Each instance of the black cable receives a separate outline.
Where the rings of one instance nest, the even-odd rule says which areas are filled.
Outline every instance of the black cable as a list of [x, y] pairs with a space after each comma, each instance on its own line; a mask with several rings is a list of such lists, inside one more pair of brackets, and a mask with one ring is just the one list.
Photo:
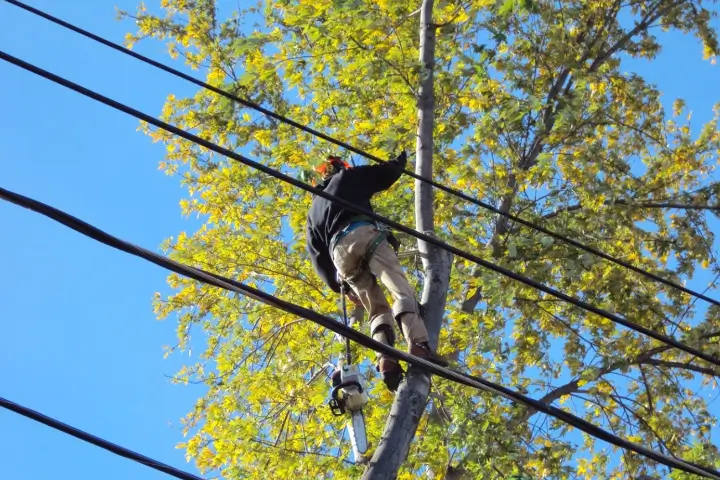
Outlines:
[[102, 103], [190, 141], [229, 158], [263, 172], [273, 177], [336, 203], [350, 210], [369, 217], [426, 242], [506, 276], [581, 308], [648, 336], [693, 355], [715, 365], [720, 367], [720, 359], [684, 344], [673, 338], [656, 332], [638, 324], [512, 271], [448, 244], [432, 236], [413, 229], [333, 195], [227, 149], [123, 104], [8, 54], [0, 50], [0, 59], [4, 60]]
[[[341, 292], [340, 292], [342, 307], [343, 323], [345, 326], [349, 326], [347, 311], [347, 304], [346, 299], [345, 284], [343, 280], [340, 280], [340, 286]], [[345, 351], [346, 361], [347, 365], [352, 365], [352, 360], [350, 339], [346, 337], [345, 346]]]
[[23, 406], [1, 397], [0, 398], [0, 407], [14, 412], [65, 433], [104, 449], [118, 455], [180, 479], [187, 480], [203, 480], [202, 478], [182, 471], [160, 462], [115, 444], [96, 436], [73, 427], [36, 411]]
[[[378, 163], [386, 163], [384, 160], [360, 149], [263, 107], [253, 102], [206, 83], [182, 72], [158, 62], [65, 21], [16, 0], [4, 0], [9, 3], [120, 52], [131, 56], [141, 61], [227, 98], [270, 117], [313, 135]], [[540, 232], [640, 274], [655, 281], [674, 288], [715, 305], [720, 306], [720, 301], [626, 262], [610, 255], [594, 247], [586, 245], [578, 241], [511, 214], [481, 200], [470, 196], [457, 189], [452, 188], [408, 170], [402, 169], [403, 173], [411, 177], [429, 184], [441, 190]]]
[[594, 437], [653, 460], [663, 465], [717, 480], [720, 480], [720, 471], [661, 454], [619, 437], [587, 421], [561, 409], [543, 403], [513, 390], [483, 379], [437, 365], [423, 359], [381, 343], [340, 322], [302, 306], [291, 303], [255, 288], [234, 280], [180, 263], [113, 236], [69, 214], [41, 202], [10, 191], [0, 187], [0, 198], [43, 215], [82, 234], [111, 247], [144, 259], [159, 266], [189, 278], [220, 288], [245, 295], [294, 315], [307, 319], [374, 351], [408, 363], [431, 373], [452, 381], [481, 390], [501, 395], [514, 403], [520, 403], [567, 423]]

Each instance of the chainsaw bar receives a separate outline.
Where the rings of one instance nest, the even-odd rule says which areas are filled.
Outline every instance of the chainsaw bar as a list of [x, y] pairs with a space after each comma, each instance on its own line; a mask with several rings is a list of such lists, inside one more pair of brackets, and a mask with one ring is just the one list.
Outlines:
[[367, 451], [368, 449], [368, 444], [364, 417], [362, 409], [351, 411], [351, 418], [348, 427], [349, 432], [354, 455], [355, 463], [359, 462]]

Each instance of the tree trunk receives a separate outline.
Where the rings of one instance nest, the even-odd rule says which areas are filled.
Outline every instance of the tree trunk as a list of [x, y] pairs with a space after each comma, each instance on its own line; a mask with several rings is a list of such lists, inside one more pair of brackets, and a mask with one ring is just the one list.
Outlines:
[[[366, 480], [394, 479], [407, 456], [418, 425], [426, 406], [430, 385], [430, 376], [416, 368], [409, 368], [406, 380], [399, 388], [380, 442], [362, 478]], [[433, 134], [434, 124], [434, 59], [436, 28], [432, 20], [433, 0], [423, 0], [420, 19], [420, 59], [424, 67], [418, 98], [418, 118], [419, 122], [416, 149], [417, 154], [416, 173], [428, 178], [432, 177]], [[451, 257], [446, 252], [419, 240], [418, 247], [422, 254], [425, 277], [423, 292], [421, 299], [423, 318], [428, 330], [431, 345], [436, 348], [442, 323], [450, 277]], [[434, 233], [433, 187], [421, 181], [415, 181], [415, 200], [416, 229], [428, 234]]]

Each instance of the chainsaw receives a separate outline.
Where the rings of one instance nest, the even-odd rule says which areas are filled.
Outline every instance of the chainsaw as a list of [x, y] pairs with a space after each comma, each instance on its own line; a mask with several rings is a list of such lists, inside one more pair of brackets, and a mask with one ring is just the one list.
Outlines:
[[[332, 375], [332, 383], [331, 398], [328, 404], [334, 416], [341, 416], [350, 413], [348, 428], [354, 455], [355, 463], [361, 463], [364, 459], [364, 455], [368, 449], [368, 445], [363, 408], [368, 403], [368, 397], [363, 378], [357, 365], [353, 365], [350, 347], [350, 341], [346, 337], [345, 348], [345, 358], [339, 361], [338, 369]], [[341, 280], [341, 294], [344, 325], [349, 326], [344, 288]]]
[[356, 464], [360, 462], [368, 449], [368, 445], [363, 408], [368, 403], [368, 397], [365, 386], [357, 365], [343, 365], [341, 361], [340, 369], [335, 371], [332, 376], [333, 385], [329, 407], [334, 415], [339, 416], [349, 413], [350, 419], [348, 429]]

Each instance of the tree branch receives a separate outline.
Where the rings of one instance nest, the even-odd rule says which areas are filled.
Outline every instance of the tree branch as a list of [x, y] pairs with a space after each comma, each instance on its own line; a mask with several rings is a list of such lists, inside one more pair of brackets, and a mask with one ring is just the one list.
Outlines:
[[712, 368], [699, 366], [688, 362], [682, 362], [668, 361], [657, 359], [646, 359], [639, 364], [644, 365], [651, 365], [687, 370], [711, 376], [720, 377], [720, 371]]
[[[390, 68], [401, 78], [408, 88], [412, 94], [412, 95], [416, 96], [417, 94], [412, 84], [406, 74], [402, 71], [396, 65], [391, 62], [383, 55], [379, 55], [375, 53], [375, 56]], [[364, 46], [356, 39], [352, 36], [349, 36], [350, 40], [360, 49], [368, 52], [368, 48]]]
[[[703, 210], [720, 211], [720, 205], [701, 205], [670, 202], [632, 202], [622, 199], [608, 200], [604, 203], [607, 206], [624, 206], [630, 208], [643, 208], [645, 209], [660, 208], [690, 210]], [[543, 219], [551, 219], [563, 213], [576, 211], [585, 207], [580, 203], [562, 208], [542, 216]]]
[[[543, 142], [555, 123], [559, 111], [558, 100], [572, 94], [573, 79], [568, 80], [572, 70], [566, 66], [553, 84], [546, 99], [546, 105], [542, 115], [543, 119], [543, 130], [538, 132], [527, 155], [520, 159], [519, 168], [527, 169], [533, 166], [542, 150]], [[588, 72], [592, 73], [598, 70], [615, 53], [626, 46], [631, 39], [676, 5], [672, 4], [663, 9], [657, 10], [661, 3], [659, 2], [650, 8], [645, 18], [606, 51], [598, 56], [589, 67]], [[499, 246], [498, 238], [507, 232], [509, 220], [506, 216], [500, 216], [496, 222], [495, 230], [489, 242], [493, 249], [493, 256], [499, 256]], [[508, 179], [507, 187], [511, 192], [503, 196], [499, 208], [504, 214], [509, 212], [518, 189], [516, 176], [511, 174]], [[475, 290], [463, 303], [461, 309], [468, 314], [473, 311], [480, 299], [480, 290]], [[580, 58], [581, 65], [588, 59], [599, 36], [599, 34], [589, 42]], [[578, 38], [579, 41], [584, 41], [587, 32], [582, 32]], [[477, 273], [478, 269], [473, 269], [473, 276]], [[608, 15], [607, 22], [612, 18]]]

